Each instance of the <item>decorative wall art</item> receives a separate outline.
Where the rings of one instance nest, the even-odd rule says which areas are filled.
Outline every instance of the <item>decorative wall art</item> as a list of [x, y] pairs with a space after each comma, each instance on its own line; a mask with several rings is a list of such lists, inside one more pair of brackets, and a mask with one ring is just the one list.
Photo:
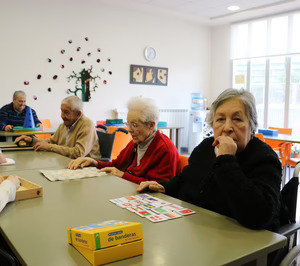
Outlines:
[[147, 66], [135, 65], [130, 65], [130, 83], [133, 84], [154, 85], [156, 85], [167, 86], [168, 80], [168, 68], [158, 67]]
[[[81, 46], [76, 45], [72, 40], [69, 40], [66, 49], [60, 49], [59, 54], [59, 61], [57, 55], [55, 58], [49, 57], [46, 59], [47, 63], [53, 65], [57, 66], [57, 72], [53, 73], [47, 73], [47, 75], [39, 73], [35, 75], [37, 80], [43, 80], [45, 77], [50, 76], [53, 82], [63, 82], [67, 80], [69, 82], [75, 80], [74, 89], [67, 89], [66, 92], [81, 97], [83, 102], [88, 102], [91, 98], [91, 91], [95, 91], [99, 87], [99, 83], [104, 85], [108, 84], [107, 78], [112, 75], [112, 70], [106, 68], [111, 66], [111, 57], [103, 58], [103, 54], [100, 48], [90, 48], [93, 46], [89, 44], [89, 38], [85, 37], [80, 42]], [[45, 89], [49, 92], [53, 92], [53, 88], [52, 89], [49, 83]], [[24, 81], [24, 85], [28, 86], [31, 84], [29, 80]], [[71, 71], [67, 77], [65, 67]], [[95, 71], [95, 75], [91, 73]]]
[[[78, 91], [81, 91], [82, 99], [83, 102], [88, 102], [91, 97], [91, 93], [90, 95], [91, 90], [95, 91], [98, 86], [98, 85], [95, 81], [97, 79], [101, 79], [99, 75], [93, 77], [90, 75], [92, 72], [92, 65], [89, 70], [88, 68], [86, 71], [85, 67], [81, 72], [75, 74], [75, 70], [68, 78], [69, 83], [71, 79], [74, 78], [76, 79], [75, 84], [75, 90], [73, 91], [70, 89], [68, 89], [68, 93], [73, 93], [77, 96]], [[93, 87], [90, 86], [90, 82], [93, 81], [94, 81], [94, 85]], [[79, 82], [81, 83], [81, 87], [79, 87], [77, 86]]]

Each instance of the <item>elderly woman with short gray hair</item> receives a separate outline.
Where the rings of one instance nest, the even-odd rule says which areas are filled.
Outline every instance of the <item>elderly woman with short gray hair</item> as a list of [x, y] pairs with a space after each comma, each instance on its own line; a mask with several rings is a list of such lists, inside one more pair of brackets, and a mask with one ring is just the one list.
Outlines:
[[180, 157], [177, 149], [171, 140], [166, 136], [157, 130], [157, 125], [159, 117], [159, 111], [152, 99], [140, 97], [135, 97], [128, 102], [128, 121], [127, 125], [133, 140], [122, 150], [117, 158], [110, 163], [103, 162], [89, 158], [79, 158], [71, 162], [68, 167], [70, 169], [75, 169], [87, 166], [94, 166], [100, 168], [100, 172], [106, 172], [138, 184], [143, 181], [147, 181], [152, 180], [169, 182], [175, 176], [180, 173], [181, 169]]
[[251, 93], [245, 90], [227, 89], [212, 104], [208, 121], [214, 130], [214, 137], [204, 139], [194, 150], [189, 159], [189, 165], [178, 175], [168, 183], [160, 182], [142, 182], [137, 190], [141, 192], [148, 188], [155, 191], [161, 192], [230, 217], [234, 218], [244, 226], [254, 229], [263, 229], [275, 230], [279, 227], [280, 191], [281, 177], [282, 173], [281, 164], [276, 153], [269, 146], [254, 136], [257, 126], [257, 116], [254, 97]]

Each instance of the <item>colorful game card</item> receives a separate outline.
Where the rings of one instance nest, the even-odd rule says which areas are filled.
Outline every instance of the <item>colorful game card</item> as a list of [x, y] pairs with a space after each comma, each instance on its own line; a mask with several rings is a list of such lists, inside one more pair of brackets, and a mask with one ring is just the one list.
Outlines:
[[183, 209], [175, 212], [178, 213], [181, 215], [188, 215], [196, 213], [196, 212], [190, 209]]
[[121, 203], [115, 204], [118, 206], [122, 208], [134, 207], [135, 205], [129, 202], [125, 203]]
[[159, 207], [152, 210], [152, 211], [158, 214], [162, 214], [170, 212], [169, 210], [164, 208], [165, 207]]
[[127, 209], [132, 212], [136, 212], [146, 210], [140, 206], [134, 206], [132, 207], [128, 207]]
[[149, 210], [159, 207], [150, 203], [144, 203], [146, 204], [142, 204], [141, 206], [146, 209], [150, 209]]
[[163, 200], [157, 199], [159, 200], [157, 204], [160, 208], [161, 207], [165, 206], [170, 205], [170, 202], [168, 202]]
[[137, 196], [137, 197], [144, 200], [151, 197], [150, 195], [146, 194], [140, 194], [138, 195]]
[[119, 204], [127, 202], [128, 201], [124, 201], [122, 198], [118, 198], [116, 199], [110, 199], [111, 202], [115, 204]]
[[144, 217], [146, 218], [152, 222], [156, 223], [159, 222], [165, 221], [169, 219], [165, 216], [161, 215], [153, 215], [155, 216]]
[[171, 211], [179, 211], [185, 208], [182, 207], [174, 204], [172, 204], [170, 205], [165, 206], [165, 208], [170, 210]]
[[135, 213], [142, 217], [146, 217], [155, 216], [156, 214], [148, 210], [141, 210], [143, 211], [138, 211]]
[[168, 216], [168, 219], [174, 219], [182, 217], [180, 214], [174, 212], [170, 212], [162, 214], [163, 216], [164, 214], [167, 218]]
[[178, 218], [195, 213], [195, 211], [180, 206], [160, 199], [146, 194], [137, 194], [139, 195], [127, 196], [123, 197], [109, 200], [115, 204], [119, 207], [124, 208], [142, 217], [144, 217], [155, 223], [158, 222], [174, 219]]

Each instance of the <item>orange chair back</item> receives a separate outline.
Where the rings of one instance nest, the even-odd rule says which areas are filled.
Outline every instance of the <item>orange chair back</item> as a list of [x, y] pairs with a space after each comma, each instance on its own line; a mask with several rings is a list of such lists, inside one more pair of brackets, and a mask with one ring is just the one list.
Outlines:
[[[112, 153], [112, 159], [116, 159], [117, 157], [120, 153], [127, 145], [132, 139], [131, 135], [129, 134], [130, 133], [126, 134], [122, 132], [116, 132], [115, 140], [114, 143], [114, 147]], [[112, 133], [118, 129], [116, 128], [109, 128], [108, 131], [108, 133]]]
[[269, 127], [269, 129], [275, 130], [279, 130], [278, 131], [279, 134], [292, 135], [292, 128], [279, 128]]
[[263, 134], [256, 134], [256, 138], [258, 138], [262, 141], [265, 142], [265, 139]]
[[285, 142], [280, 144], [279, 149], [281, 156], [280, 160], [281, 158], [282, 167], [285, 167], [287, 164], [287, 162], [290, 158], [291, 153], [291, 149], [292, 143]]
[[52, 128], [52, 122], [51, 124], [50, 120], [41, 120], [43, 127], [44, 128]]
[[[48, 128], [52, 128], [52, 122], [51, 124], [50, 120], [40, 120], [42, 123], [43, 129], [46, 128], [44, 129]], [[50, 139], [52, 135], [50, 134], [44, 134], [40, 135], [36, 135], [36, 138], [40, 140], [46, 140]]]
[[188, 160], [189, 158], [184, 156], [180, 156], [181, 166], [181, 167], [183, 171], [184, 167], [188, 165]]

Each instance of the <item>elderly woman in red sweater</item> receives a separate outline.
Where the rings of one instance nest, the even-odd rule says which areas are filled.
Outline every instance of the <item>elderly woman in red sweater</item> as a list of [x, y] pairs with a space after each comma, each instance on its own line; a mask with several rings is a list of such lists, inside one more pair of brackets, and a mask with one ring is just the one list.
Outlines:
[[171, 140], [166, 136], [157, 130], [157, 125], [159, 117], [159, 110], [151, 99], [140, 97], [135, 97], [128, 102], [128, 128], [133, 140], [122, 150], [116, 159], [109, 163], [99, 161], [91, 158], [83, 157], [78, 158], [70, 162], [68, 168], [73, 169], [82, 168], [88, 166], [94, 166], [100, 169], [100, 172], [106, 172], [138, 184], [143, 181], [147, 181], [151, 180], [158, 181], [169, 181], [181, 171], [180, 157], [178, 151]]

